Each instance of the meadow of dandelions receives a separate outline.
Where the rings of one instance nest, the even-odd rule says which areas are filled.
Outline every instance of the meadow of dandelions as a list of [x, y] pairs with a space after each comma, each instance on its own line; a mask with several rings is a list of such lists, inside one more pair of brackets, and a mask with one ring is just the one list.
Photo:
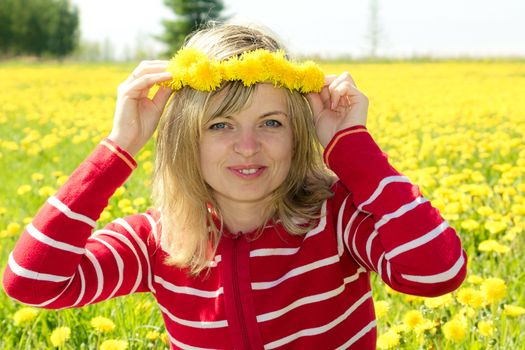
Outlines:
[[[395, 167], [418, 185], [423, 193], [459, 233], [469, 256], [467, 280], [457, 291], [437, 298], [422, 298], [396, 293], [373, 276], [375, 308], [378, 321], [378, 349], [525, 349], [520, 340], [521, 330], [525, 328], [525, 260], [524, 253], [525, 213], [525, 64], [518, 62], [456, 62], [422, 63], [404, 63], [323, 65], [327, 73], [339, 73], [347, 69], [370, 100], [368, 128]], [[111, 129], [117, 85], [126, 78], [133, 67], [128, 65], [25, 64], [5, 63], [0, 66], [0, 170], [0, 256], [3, 270], [15, 241], [41, 205], [66, 181], [68, 176]], [[2, 290], [0, 294], [0, 349], [168, 349], [168, 341], [160, 313], [150, 295], [134, 295], [83, 308], [57, 311], [36, 309], [21, 305], [9, 299]], [[153, 141], [136, 156], [139, 166], [125, 185], [118, 189], [101, 216], [98, 228], [118, 217], [143, 211], [152, 203], [149, 196], [153, 159]]]

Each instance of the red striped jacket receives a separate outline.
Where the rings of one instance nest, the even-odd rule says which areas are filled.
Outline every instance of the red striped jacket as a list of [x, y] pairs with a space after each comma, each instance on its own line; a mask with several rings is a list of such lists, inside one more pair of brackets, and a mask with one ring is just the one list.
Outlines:
[[137, 164], [129, 154], [108, 139], [103, 140], [56, 194], [49, 198], [23, 233], [9, 257], [3, 280], [6, 293], [22, 303], [47, 308], [77, 307], [136, 292], [150, 292], [154, 294], [164, 318], [172, 348], [193, 349], [275, 349], [374, 349], [376, 338], [375, 320], [369, 276], [371, 271], [378, 273], [386, 284], [401, 292], [425, 296], [435, 296], [455, 290], [465, 278], [466, 256], [456, 233], [408, 179], [393, 168], [365, 128], [357, 126], [338, 132], [325, 150], [325, 162], [341, 179], [333, 186], [334, 196], [323, 203], [321, 220], [304, 236], [289, 235], [279, 224], [266, 226], [258, 239], [250, 241], [250, 234], [236, 235], [226, 232], [222, 237], [208, 277], [189, 277], [184, 269], [168, 266], [163, 263], [167, 255], [159, 246], [160, 229], [158, 212], [152, 209], [144, 213], [117, 219], [92, 234], [96, 222], [115, 190], [123, 184]]

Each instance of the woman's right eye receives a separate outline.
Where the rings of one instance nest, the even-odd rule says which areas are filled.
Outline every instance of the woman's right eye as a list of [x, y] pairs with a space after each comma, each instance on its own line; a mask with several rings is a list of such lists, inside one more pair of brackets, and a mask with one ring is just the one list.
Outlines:
[[227, 123], [221, 122], [220, 123], [216, 123], [211, 125], [209, 128], [213, 130], [224, 129], [225, 129], [227, 125], [225, 124]]

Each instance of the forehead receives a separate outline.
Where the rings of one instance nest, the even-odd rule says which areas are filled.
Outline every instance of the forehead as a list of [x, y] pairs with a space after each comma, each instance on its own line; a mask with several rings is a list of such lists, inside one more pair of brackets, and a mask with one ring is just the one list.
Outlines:
[[283, 88], [275, 87], [270, 83], [261, 83], [246, 87], [239, 82], [232, 82], [216, 93], [211, 96], [206, 113], [208, 120], [218, 116], [236, 114], [244, 110], [258, 109], [279, 110], [286, 113], [288, 104], [287, 95]]

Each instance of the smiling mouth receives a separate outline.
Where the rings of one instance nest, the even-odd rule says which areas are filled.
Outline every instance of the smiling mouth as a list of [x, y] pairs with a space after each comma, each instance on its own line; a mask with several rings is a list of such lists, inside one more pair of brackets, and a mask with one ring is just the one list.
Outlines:
[[247, 175], [254, 174], [261, 168], [253, 168], [251, 169], [237, 169], [237, 172]]

